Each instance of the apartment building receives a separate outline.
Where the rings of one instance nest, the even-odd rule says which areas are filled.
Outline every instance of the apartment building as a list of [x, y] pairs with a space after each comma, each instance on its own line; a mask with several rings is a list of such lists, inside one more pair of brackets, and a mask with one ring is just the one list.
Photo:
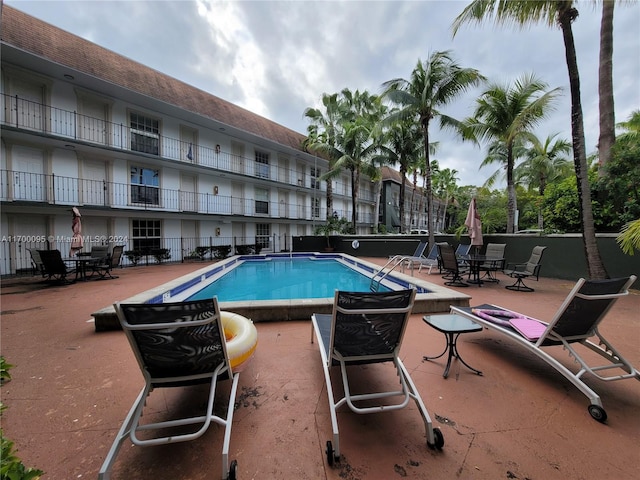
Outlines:
[[[1, 57], [0, 232], [0, 274], [9, 274], [31, 267], [27, 248], [57, 248], [67, 254], [71, 237], [72, 207], [77, 207], [81, 213], [85, 250], [96, 244], [125, 245], [125, 250], [169, 249], [170, 261], [182, 260], [198, 247], [217, 245], [257, 245], [264, 251], [288, 251], [292, 236], [311, 235], [315, 226], [325, 221], [328, 213], [351, 218], [350, 180], [347, 174], [333, 181], [333, 212], [326, 212], [326, 184], [318, 178], [327, 171], [327, 161], [302, 149], [303, 135], [10, 7], [2, 4], [1, 27]], [[375, 214], [374, 184], [363, 177], [357, 207], [358, 233], [370, 233]]]

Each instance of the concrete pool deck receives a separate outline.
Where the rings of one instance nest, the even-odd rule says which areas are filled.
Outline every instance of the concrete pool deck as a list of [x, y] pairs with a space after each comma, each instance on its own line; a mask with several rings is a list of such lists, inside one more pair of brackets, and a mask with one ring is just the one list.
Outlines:
[[[306, 320], [314, 313], [331, 313], [334, 297], [328, 298], [283, 300], [260, 300], [229, 302], [220, 302], [221, 310], [232, 311], [251, 319], [256, 322], [271, 321]], [[428, 282], [424, 276], [408, 274], [417, 272], [417, 268], [412, 270], [400, 265], [397, 270], [392, 271], [390, 277], [383, 282], [390, 285], [390, 280], [394, 279], [404, 284], [403, 289], [409, 286], [430, 291], [426, 293], [417, 293], [413, 313], [447, 313], [451, 305], [460, 306], [469, 306], [470, 296], [442, 285]], [[235, 267], [242, 257], [236, 256], [198, 269], [130, 297], [122, 300], [126, 303], [144, 303], [157, 299], [163, 299], [163, 303], [172, 301], [172, 296], [181, 296], [183, 292], [182, 286], [187, 285], [196, 289], [214, 269], [219, 271], [213, 278], [218, 275], [223, 275], [231, 268]], [[92, 314], [96, 331], [121, 329], [113, 305], [108, 304]], [[346, 255], [309, 254], [312, 256], [343, 259], [347, 265], [369, 275], [382, 267], [377, 263]], [[287, 255], [266, 255], [261, 258], [275, 257], [287, 258]], [[246, 257], [253, 260], [262, 256], [256, 255]], [[174, 295], [173, 290], [177, 290], [177, 295]]]
[[[605, 382], [587, 379], [601, 396], [609, 418], [603, 425], [589, 417], [586, 397], [543, 362], [490, 331], [461, 335], [458, 345], [464, 360], [485, 374], [479, 377], [455, 362], [447, 380], [442, 377], [444, 361], [423, 361], [422, 356], [439, 354], [444, 347], [444, 336], [422, 322], [422, 314], [412, 315], [400, 354], [420, 391], [434, 423], [444, 434], [445, 445], [441, 452], [426, 448], [423, 424], [415, 407], [376, 415], [357, 415], [344, 408], [338, 411], [343, 459], [329, 468], [323, 448], [332, 431], [318, 345], [310, 343], [311, 321], [258, 322], [259, 349], [241, 373], [229, 455], [238, 461], [240, 479], [290, 480], [487, 479], [551, 480], [615, 478], [619, 480], [636, 480], [640, 465], [640, 381]], [[95, 332], [91, 314], [100, 308], [200, 268], [200, 264], [175, 264], [121, 269], [116, 280], [80, 282], [67, 286], [47, 286], [38, 278], [2, 280], [2, 354], [12, 365], [12, 380], [1, 387], [2, 402], [8, 407], [2, 415], [3, 434], [15, 443], [18, 457], [27, 465], [45, 470], [44, 480], [95, 479], [118, 428], [142, 386], [143, 380], [125, 336], [119, 331]], [[193, 442], [140, 449], [125, 442], [114, 468], [112, 480], [154, 479], [195, 480], [219, 478], [222, 429], [214, 424], [203, 437]], [[503, 287], [510, 279], [499, 274], [501, 284], [455, 289], [472, 297], [472, 303], [496, 303], [546, 320], [552, 316], [573, 285], [572, 281], [544, 278], [532, 283], [535, 293], [511, 292]], [[635, 291], [617, 302], [600, 329], [637, 368], [640, 363], [640, 292]], [[198, 408], [206, 395], [181, 388], [169, 393], [158, 391], [151, 395], [149, 405], [159, 416], [177, 405]], [[364, 385], [397, 378], [382, 366], [359, 367]], [[439, 274], [414, 274], [442, 286]], [[387, 259], [366, 259], [383, 265]]]

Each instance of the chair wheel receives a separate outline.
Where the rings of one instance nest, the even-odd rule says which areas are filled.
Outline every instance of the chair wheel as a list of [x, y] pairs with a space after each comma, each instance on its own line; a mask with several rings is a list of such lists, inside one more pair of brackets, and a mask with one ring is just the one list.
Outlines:
[[440, 429], [438, 428], [434, 428], [433, 431], [435, 439], [435, 444], [427, 443], [430, 449], [437, 449], [441, 450], [443, 448], [444, 444], [444, 437]]
[[606, 412], [601, 406], [593, 404], [588, 407], [588, 410], [591, 416], [596, 420], [602, 423], [606, 422], [607, 416]]
[[231, 463], [229, 472], [228, 476], [228, 480], [237, 480], [237, 474], [238, 464], [236, 460], [233, 460]]
[[334, 459], [338, 460], [335, 456], [335, 450], [333, 449], [332, 442], [327, 440], [326, 445], [326, 449], [327, 461], [329, 466], [333, 466], [334, 460]]

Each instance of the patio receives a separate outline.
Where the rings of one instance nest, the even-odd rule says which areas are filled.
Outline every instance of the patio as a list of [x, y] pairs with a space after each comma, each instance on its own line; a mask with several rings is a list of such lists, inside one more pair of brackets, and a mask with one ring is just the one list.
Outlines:
[[[446, 358], [423, 362], [422, 355], [437, 355], [444, 347], [444, 336], [424, 323], [421, 315], [413, 315], [403, 345], [403, 359], [422, 395], [434, 423], [445, 434], [443, 451], [428, 450], [420, 417], [414, 406], [396, 412], [359, 416], [344, 408], [338, 412], [343, 459], [329, 468], [323, 448], [331, 436], [331, 422], [317, 343], [311, 344], [311, 321], [255, 323], [260, 337], [257, 352], [241, 373], [229, 458], [238, 460], [240, 479], [342, 479], [351, 480], [405, 478], [428, 479], [581, 479], [600, 478], [635, 479], [640, 468], [640, 385], [636, 382], [589, 382], [600, 395], [609, 418], [603, 425], [589, 417], [586, 397], [543, 362], [490, 331], [464, 334], [457, 344], [464, 359], [485, 374], [479, 377], [455, 361], [446, 380], [442, 376]], [[38, 278], [2, 280], [2, 354], [15, 367], [10, 371], [13, 379], [2, 387], [2, 400], [8, 407], [1, 418], [4, 434], [16, 443], [17, 454], [25, 464], [45, 471], [44, 479], [95, 478], [115, 434], [143, 383], [130, 347], [121, 331], [94, 333], [92, 312], [202, 267], [202, 264], [184, 263], [120, 269], [116, 280], [81, 282], [66, 286], [47, 286]], [[139, 448], [124, 444], [114, 468], [112, 479], [219, 479], [222, 429], [215, 425], [199, 440], [167, 446]], [[544, 319], [551, 317], [574, 284], [570, 281], [544, 278], [532, 283], [534, 293], [512, 292], [503, 288], [513, 280], [499, 273], [500, 283], [459, 290], [473, 297], [471, 304], [494, 303]], [[618, 301], [603, 324], [602, 331], [637, 368], [640, 364], [640, 293], [636, 291]], [[175, 404], [199, 406], [206, 395], [177, 389], [170, 395], [156, 391], [149, 403], [159, 415]], [[374, 381], [381, 375], [393, 382], [396, 375], [381, 366], [362, 367], [362, 381]], [[434, 271], [414, 274], [441, 286], [445, 281]], [[367, 258], [383, 266], [386, 258]]]

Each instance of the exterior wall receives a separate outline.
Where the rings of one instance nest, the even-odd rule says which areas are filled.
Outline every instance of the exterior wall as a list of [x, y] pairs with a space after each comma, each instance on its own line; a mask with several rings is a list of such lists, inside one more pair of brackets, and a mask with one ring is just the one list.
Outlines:
[[[248, 244], [256, 242], [257, 224], [269, 224], [267, 248], [277, 250], [290, 248], [291, 235], [311, 234], [315, 225], [326, 221], [326, 182], [312, 179], [312, 171], [327, 172], [327, 162], [304, 151], [248, 132], [240, 125], [222, 125], [214, 119], [171, 106], [163, 99], [156, 99], [115, 84], [109, 79], [72, 70], [71, 81], [60, 75], [61, 63], [41, 55], [33, 55], [19, 45], [14, 49], [3, 36], [2, 49], [12, 55], [2, 55], [0, 122], [2, 137], [0, 144], [0, 232], [4, 241], [0, 243], [0, 275], [9, 275], [30, 265], [26, 248], [59, 248], [63, 254], [69, 253], [65, 237], [71, 237], [70, 206], [77, 206], [82, 214], [83, 234], [89, 237], [85, 249], [105, 238], [125, 239], [125, 250], [131, 249], [132, 221], [136, 219], [160, 220], [162, 243], [171, 244], [171, 261], [180, 260], [197, 246], [215, 244]], [[132, 112], [156, 120], [159, 126], [158, 155], [135, 151], [131, 145], [135, 131], [129, 126]], [[159, 171], [158, 204], [132, 201], [131, 167], [142, 167]], [[373, 193], [371, 183], [363, 177], [360, 187], [362, 198], [358, 206], [358, 232], [368, 233], [373, 222]], [[336, 193], [335, 208], [342, 217], [351, 218], [350, 176], [345, 174], [332, 181]], [[266, 211], [256, 209], [256, 192], [267, 190]], [[256, 162], [257, 152], [268, 155], [268, 168]], [[16, 17], [8, 10], [2, 25]], [[317, 201], [318, 215], [312, 210]]]
[[[540, 273], [540, 277], [558, 278], [573, 281], [588, 277], [587, 267], [582, 238], [580, 234], [547, 235], [543, 236], [523, 234], [519, 235], [498, 234], [484, 236], [484, 245], [491, 243], [506, 243], [505, 258], [507, 263], [524, 263], [529, 259], [533, 247], [540, 245], [548, 248], [544, 251]], [[350, 236], [332, 237], [332, 243], [336, 252], [365, 257], [386, 257], [397, 254], [411, 255], [420, 240], [427, 240], [425, 236], [411, 235], [370, 235], [368, 236]], [[634, 274], [640, 278], [640, 255], [629, 256], [623, 253], [616, 241], [616, 234], [597, 234], [598, 246], [608, 274], [611, 278], [626, 276]], [[322, 251], [324, 247], [324, 237], [294, 237], [294, 251]], [[435, 242], [444, 241], [456, 246], [460, 243], [469, 244], [468, 236], [457, 238], [453, 235], [435, 235]], [[353, 240], [358, 240], [358, 248], [354, 249], [352, 245]], [[640, 290], [640, 279], [632, 287]]]

